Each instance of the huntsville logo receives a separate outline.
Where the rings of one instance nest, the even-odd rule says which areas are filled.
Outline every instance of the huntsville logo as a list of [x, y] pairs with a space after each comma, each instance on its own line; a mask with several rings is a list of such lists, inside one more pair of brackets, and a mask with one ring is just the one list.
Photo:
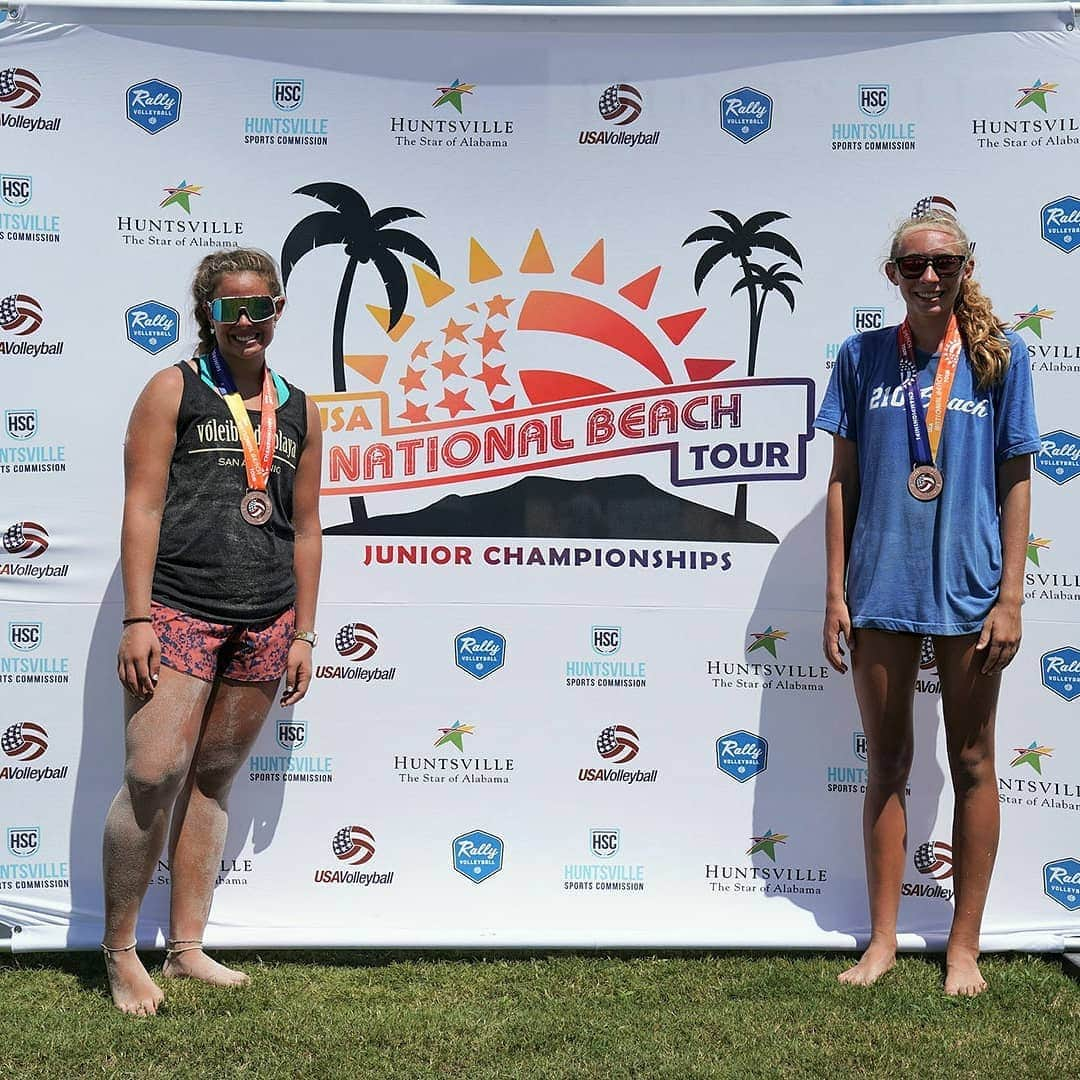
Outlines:
[[[316, 748], [309, 746], [309, 721], [291, 717], [282, 717], [276, 724], [275, 739], [283, 754], [252, 754], [248, 760], [249, 773], [248, 780], [252, 783], [334, 783], [334, 760], [332, 756], [321, 756], [311, 751]], [[296, 752], [306, 748], [308, 752], [303, 754]]]
[[[278, 147], [287, 146], [308, 148], [328, 146], [330, 133], [329, 119], [324, 117], [265, 115], [251, 115], [243, 119], [243, 143], [252, 147]], [[274, 79], [271, 86], [270, 101], [279, 112], [298, 112], [303, 104], [305, 93], [305, 81], [298, 79]]]
[[[359, 825], [347, 825], [337, 830], [332, 839], [330, 847], [338, 862], [350, 867], [363, 866], [374, 858], [376, 851], [375, 837], [367, 828]], [[362, 871], [338, 868], [315, 869], [313, 878], [314, 884], [346, 885], [367, 887], [393, 884], [394, 871]]]
[[[564, 661], [566, 687], [599, 687], [642, 688], [647, 685], [646, 663], [642, 661], [622, 661], [583, 659]], [[593, 626], [590, 631], [590, 641], [594, 652], [602, 656], [611, 656], [620, 649], [622, 641], [622, 631], [620, 627], [605, 627]]]
[[126, 90], [126, 114], [128, 119], [147, 134], [155, 135], [180, 121], [182, 94], [179, 88], [162, 80], [151, 79], [131, 86]]
[[[36, 686], [65, 685], [70, 682], [70, 658], [65, 656], [21, 655], [0, 655], [0, 685], [32, 685]], [[42, 622], [14, 621], [8, 623], [7, 646], [18, 654], [37, 653], [44, 639], [44, 630]]]
[[[823, 692], [825, 679], [829, 677], [828, 665], [781, 663], [771, 663], [750, 660], [740, 661], [706, 660], [706, 673], [715, 688], [762, 691], [774, 691]], [[747, 655], [765, 653], [779, 660], [778, 647], [786, 642], [790, 632], [770, 625], [760, 632], [752, 631], [745, 651]]]
[[[835, 152], [913, 151], [917, 149], [917, 126], [914, 122], [902, 121], [879, 122], [873, 121], [836, 122], [831, 124], [831, 149]], [[878, 117], [887, 112], [891, 103], [890, 87], [885, 84], [860, 84], [857, 89], [856, 102], [860, 112], [869, 117]]]
[[412, 117], [397, 115], [389, 117], [389, 130], [395, 145], [400, 148], [449, 151], [506, 149], [510, 144], [510, 138], [514, 133], [514, 121], [509, 119], [478, 118], [464, 119], [464, 103], [467, 97], [471, 106], [478, 85], [456, 78], [449, 84], [435, 87], [435, 100], [430, 104], [433, 110], [447, 106], [462, 118], [456, 119], [443, 113], [436, 117]]
[[[160, 188], [164, 195], [158, 204], [159, 209], [174, 210], [174, 216], [158, 217], [122, 214], [116, 216], [116, 230], [126, 246], [143, 247], [198, 247], [227, 248], [240, 246], [245, 230], [245, 222], [238, 220], [192, 217], [192, 199], [202, 199], [205, 187], [182, 178], [178, 183]], [[175, 216], [175, 211], [182, 211], [184, 216]]]
[[19, 825], [7, 827], [7, 851], [19, 861], [12, 863], [0, 863], [0, 890], [19, 889], [49, 889], [66, 888], [70, 886], [69, 863], [65, 860], [50, 860], [45, 857], [38, 861], [29, 861], [45, 846], [40, 826]]
[[170, 306], [155, 300], [148, 300], [126, 309], [125, 320], [128, 340], [144, 351], [155, 356], [178, 341], [180, 316], [178, 311]]
[[62, 117], [58, 116], [48, 117], [28, 115], [26, 111], [35, 108], [42, 96], [42, 85], [36, 74], [25, 68], [13, 67], [0, 70], [0, 130], [18, 130], [33, 134], [41, 132], [56, 132], [60, 130]]
[[0, 241], [19, 242], [60, 243], [61, 238], [61, 218], [57, 215], [21, 210], [31, 202], [33, 187], [32, 177], [14, 174], [0, 174], [0, 202], [21, 211], [14, 213], [0, 210]]
[[1065, 781], [1046, 778], [1043, 771], [1047, 763], [1054, 760], [1054, 748], [1040, 744], [1037, 740], [1032, 740], [1028, 745], [1013, 748], [1014, 756], [1009, 765], [1015, 771], [1008, 776], [998, 776], [999, 802], [1003, 805], [1031, 807], [1047, 810], [1080, 812], [1080, 780]]
[[1018, 333], [1030, 334], [1033, 339], [1026, 342], [1032, 373], [1061, 374], [1080, 374], [1080, 343], [1064, 343], [1043, 339], [1047, 330], [1053, 333], [1052, 322], [1057, 311], [1034, 304], [1029, 310], [1014, 313], [1015, 322], [1008, 328]]
[[17, 445], [0, 445], [0, 475], [25, 474], [59, 474], [67, 471], [66, 448], [63, 444], [31, 444], [31, 440], [40, 432], [38, 413], [37, 409], [6, 409], [4, 413], [4, 432], [8, 440], [14, 440]]
[[1015, 93], [1019, 95], [1014, 103], [1012, 117], [1003, 116], [996, 118], [981, 117], [972, 119], [970, 133], [975, 139], [978, 148], [993, 150], [1044, 150], [1080, 144], [1080, 119], [1074, 116], [1051, 117], [1049, 105], [1059, 92], [1060, 84], [1055, 82], [1045, 82], [1038, 78], [1030, 85], [1016, 88]]
[[[625, 725], [619, 724], [606, 727], [600, 731], [596, 739], [596, 751], [602, 759], [615, 765], [622, 765], [631, 761], [639, 754], [640, 744], [637, 732]], [[584, 782], [608, 782], [632, 784], [656, 782], [658, 769], [651, 770], [616, 768], [580, 768], [578, 774], [578, 780]]]
[[1080, 473], [1080, 436], [1066, 430], [1059, 429], [1052, 432], [1040, 434], [1040, 448], [1035, 457], [1034, 464], [1035, 471], [1060, 486], [1067, 483]]
[[1026, 571], [1024, 578], [1024, 600], [1031, 600], [1075, 602], [1080, 601], [1080, 572], [1055, 572], [1042, 567], [1041, 560], [1050, 551], [1052, 543], [1051, 539], [1038, 537], [1031, 533], [1028, 540], [1026, 561], [1036, 568]]
[[739, 864], [705, 863], [704, 878], [711, 894], [756, 894], [766, 896], [791, 895], [821, 895], [828, 884], [828, 868], [821, 866], [781, 866], [777, 857], [777, 846], [781, 845], [781, 855], [792, 836], [774, 831], [770, 827], [762, 835], [750, 837], [750, 846], [743, 855], [748, 860], [758, 855], [764, 855], [773, 865], [746, 862]]
[[393, 766], [401, 784], [509, 784], [513, 778], [515, 763], [513, 758], [492, 756], [474, 756], [466, 753], [466, 736], [471, 746], [476, 730], [474, 725], [455, 720], [452, 725], [438, 728], [433, 750], [454, 749], [456, 753], [431, 754], [395, 754]]
[[[612, 126], [620, 129], [636, 123], [643, 111], [644, 99], [640, 91], [632, 85], [624, 83], [609, 85], [602, 92], [597, 103], [600, 116]], [[650, 132], [614, 130], [580, 130], [579, 135], [579, 145], [632, 147], [657, 145], [660, 140], [661, 133], [659, 129]]]
[[594, 827], [589, 830], [588, 851], [601, 862], [567, 863], [563, 869], [563, 890], [569, 892], [643, 892], [646, 887], [646, 867], [642, 864], [615, 863], [611, 861], [620, 849], [620, 829], [611, 827]]

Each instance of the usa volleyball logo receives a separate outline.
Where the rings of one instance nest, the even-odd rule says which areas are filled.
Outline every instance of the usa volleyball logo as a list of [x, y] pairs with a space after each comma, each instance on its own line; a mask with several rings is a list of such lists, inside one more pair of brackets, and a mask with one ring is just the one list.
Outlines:
[[376, 654], [378, 647], [378, 640], [376, 631], [369, 625], [357, 622], [343, 625], [335, 635], [335, 646], [338, 652], [342, 657], [354, 662], [366, 661]]
[[332, 846], [334, 855], [341, 861], [356, 865], [361, 865], [369, 861], [375, 855], [375, 841], [373, 835], [366, 829], [357, 825], [352, 825], [341, 828], [335, 833]]
[[20, 336], [25, 336], [35, 333], [40, 327], [43, 320], [43, 313], [40, 303], [34, 298], [25, 294], [12, 294], [0, 299], [0, 330]]
[[0, 103], [16, 109], [27, 109], [37, 104], [41, 96], [41, 83], [33, 72], [21, 68], [0, 69]]
[[0, 747], [5, 755], [26, 762], [33, 761], [43, 756], [48, 747], [47, 731], [38, 724], [30, 722], [14, 723], [6, 728], [0, 738]]
[[943, 880], [953, 876], [953, 851], [950, 844], [940, 841], [927, 841], [920, 845], [916, 850], [913, 857], [914, 866], [920, 873], [931, 877], [935, 880]]
[[616, 764], [620, 764], [633, 760], [639, 752], [639, 745], [637, 733], [632, 729], [623, 725], [613, 725], [601, 730], [596, 742], [597, 750], [601, 757]]
[[24, 559], [37, 558], [49, 548], [48, 533], [44, 526], [32, 521], [14, 522], [4, 531], [2, 539], [4, 551], [10, 555], [16, 555]]
[[643, 103], [642, 95], [634, 86], [627, 84], [615, 84], [607, 87], [602, 93], [598, 103], [599, 114], [606, 120], [618, 126], [626, 126], [636, 121], [641, 114]]

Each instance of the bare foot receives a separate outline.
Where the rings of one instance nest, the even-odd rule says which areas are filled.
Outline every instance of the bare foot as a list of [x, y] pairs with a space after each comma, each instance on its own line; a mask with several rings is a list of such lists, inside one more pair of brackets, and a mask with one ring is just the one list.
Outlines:
[[164, 998], [162, 990], [152, 981], [135, 950], [106, 953], [106, 971], [114, 1004], [123, 1013], [140, 1016], [155, 1015]]
[[945, 994], [949, 996], [977, 996], [988, 989], [988, 985], [982, 976], [977, 961], [978, 953], [964, 952], [947, 952], [946, 967]]
[[163, 976], [169, 978], [190, 978], [224, 987], [239, 987], [249, 983], [249, 976], [239, 971], [227, 967], [208, 957], [202, 949], [192, 949], [168, 956], [163, 967]]
[[895, 947], [872, 942], [856, 964], [838, 975], [838, 979], [842, 984], [858, 986], [870, 986], [895, 965]]

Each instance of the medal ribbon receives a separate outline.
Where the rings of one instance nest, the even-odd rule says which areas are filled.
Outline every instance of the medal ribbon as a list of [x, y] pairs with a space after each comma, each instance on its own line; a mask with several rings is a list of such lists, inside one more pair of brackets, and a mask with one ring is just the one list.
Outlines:
[[918, 386], [913, 335], [907, 319], [898, 327], [899, 369], [902, 389], [904, 393], [912, 465], [934, 465], [940, 444], [946, 411], [960, 356], [962, 341], [955, 314], [951, 314], [939, 348], [940, 355], [929, 404], [925, 409]]
[[265, 492], [269, 480], [277, 434], [276, 397], [271, 371], [265, 363], [261, 401], [261, 416], [259, 438], [256, 442], [252, 422], [228, 368], [215, 345], [209, 356], [209, 365], [216, 387], [228, 407], [237, 427], [244, 456], [248, 488]]

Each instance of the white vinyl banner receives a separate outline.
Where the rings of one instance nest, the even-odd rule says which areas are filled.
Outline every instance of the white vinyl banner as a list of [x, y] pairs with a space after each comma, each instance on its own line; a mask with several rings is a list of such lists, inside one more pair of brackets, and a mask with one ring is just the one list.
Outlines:
[[[258, 245], [285, 261], [288, 304], [271, 351], [274, 366], [318, 401], [323, 421], [324, 564], [312, 691], [294, 710], [274, 710], [236, 782], [207, 941], [217, 946], [676, 946], [849, 948], [868, 933], [860, 819], [867, 758], [851, 684], [822, 658], [824, 492], [832, 440], [811, 428], [841, 342], [851, 333], [898, 321], [903, 310], [880, 268], [892, 229], [923, 200], [948, 200], [976, 242], [980, 283], [1029, 348], [1042, 442], [1033, 477], [1022, 652], [1005, 675], [996, 730], [1002, 840], [983, 930], [986, 948], [1058, 949], [1080, 933], [1080, 148], [1080, 40], [1055, 13], [1034, 12], [1021, 24], [977, 12], [947, 23], [845, 16], [765, 19], [488, 14], [206, 17], [148, 10], [117, 23], [39, 22], [34, 6], [0, 28], [0, 923], [11, 949], [87, 948], [101, 940], [101, 823], [123, 776], [123, 718], [115, 660], [122, 600], [118, 571], [122, 440], [132, 402], [153, 371], [193, 355], [190, 281], [197, 261], [215, 248]], [[900, 925], [904, 947], [941, 946], [952, 916], [951, 793], [932, 643], [925, 645], [916, 696], [916, 749]], [[164, 939], [170, 874], [163, 854], [144, 904], [140, 941]], [[211, 454], [226, 437], [210, 422], [203, 436]]]

